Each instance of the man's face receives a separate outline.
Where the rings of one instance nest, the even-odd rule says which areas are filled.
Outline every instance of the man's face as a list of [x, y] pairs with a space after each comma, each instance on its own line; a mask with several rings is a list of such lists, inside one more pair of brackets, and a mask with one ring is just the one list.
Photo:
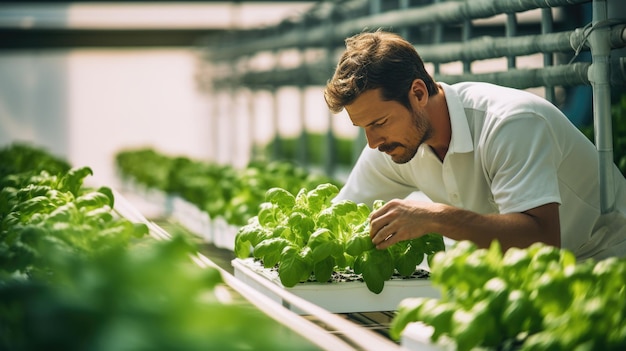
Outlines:
[[410, 161], [417, 152], [419, 146], [430, 138], [432, 133], [432, 128], [428, 119], [423, 111], [414, 109], [410, 110], [397, 101], [386, 101], [381, 99], [380, 89], [373, 89], [364, 92], [351, 104], [345, 107], [354, 125], [363, 128], [370, 148], [376, 148], [380, 151], [388, 154], [394, 162], [401, 164]]

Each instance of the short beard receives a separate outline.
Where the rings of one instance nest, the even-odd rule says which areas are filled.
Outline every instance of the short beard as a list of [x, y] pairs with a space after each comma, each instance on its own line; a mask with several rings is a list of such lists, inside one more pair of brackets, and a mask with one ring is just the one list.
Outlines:
[[432, 134], [432, 127], [429, 122], [424, 113], [420, 111], [411, 110], [412, 114], [413, 125], [416, 133], [422, 132], [423, 134], [421, 139], [415, 144], [409, 145], [392, 144], [389, 146], [401, 146], [405, 148], [406, 152], [397, 159], [393, 159], [394, 162], [398, 164], [403, 164], [408, 162], [412, 160], [416, 154], [420, 146], [429, 139], [431, 138]]

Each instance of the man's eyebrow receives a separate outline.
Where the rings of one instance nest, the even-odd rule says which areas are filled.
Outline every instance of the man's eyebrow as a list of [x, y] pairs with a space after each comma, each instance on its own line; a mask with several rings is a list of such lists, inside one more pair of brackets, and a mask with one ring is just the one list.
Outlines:
[[[381, 120], [387, 117], [386, 115], [384, 116], [382, 116], [376, 119], [364, 126], [365, 127], [371, 126], [378, 123]], [[354, 126], [358, 127], [359, 126], [353, 123], [353, 127]]]

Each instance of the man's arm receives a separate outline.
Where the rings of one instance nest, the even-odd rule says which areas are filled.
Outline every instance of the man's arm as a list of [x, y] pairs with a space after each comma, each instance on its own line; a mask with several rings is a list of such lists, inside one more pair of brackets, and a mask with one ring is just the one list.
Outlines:
[[484, 248], [488, 247], [495, 238], [499, 241], [503, 250], [513, 247], [527, 247], [536, 242], [543, 242], [550, 245], [560, 247], [559, 203], [550, 203], [519, 213], [497, 214], [488, 214], [484, 215], [442, 204], [407, 200], [391, 200], [371, 215], [370, 234], [372, 241], [379, 249], [383, 249], [399, 241], [411, 239], [430, 233], [437, 233], [454, 240], [469, 240]]

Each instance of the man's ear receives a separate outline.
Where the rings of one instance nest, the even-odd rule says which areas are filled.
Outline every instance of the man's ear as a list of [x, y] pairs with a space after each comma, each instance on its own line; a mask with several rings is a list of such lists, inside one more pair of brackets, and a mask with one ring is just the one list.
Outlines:
[[415, 99], [418, 105], [423, 106], [427, 104], [429, 96], [428, 91], [426, 85], [422, 79], [415, 79], [412, 83], [410, 91], [410, 98]]

